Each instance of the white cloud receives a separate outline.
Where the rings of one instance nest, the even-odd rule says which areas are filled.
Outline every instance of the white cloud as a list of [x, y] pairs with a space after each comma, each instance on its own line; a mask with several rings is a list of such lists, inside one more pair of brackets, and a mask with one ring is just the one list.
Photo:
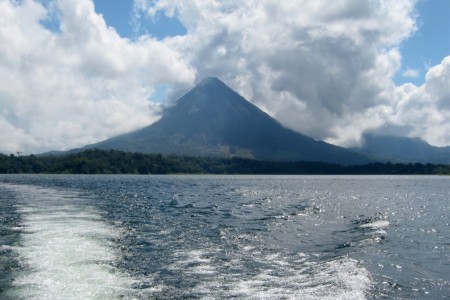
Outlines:
[[44, 6], [35, 1], [26, 0], [21, 2], [9, 1], [1, 1], [0, 40], [2, 44], [0, 48], [0, 119], [0, 152], [13, 152], [18, 151], [37, 152], [55, 149], [67, 149], [93, 142], [147, 125], [157, 117], [158, 106], [147, 100], [157, 85], [168, 83], [192, 83], [195, 73], [178, 52], [161, 42], [145, 36], [133, 42], [120, 37], [113, 28], [108, 28], [101, 16], [95, 13], [92, 0], [59, 0], [54, 3], [59, 15], [60, 32], [48, 31], [40, 22], [50, 13]]
[[419, 70], [415, 69], [408, 68], [407, 70], [406, 68], [406, 70], [402, 72], [402, 76], [408, 78], [418, 78], [420, 74]]
[[396, 91], [396, 104], [388, 120], [388, 124], [395, 126], [407, 126], [410, 128], [408, 135], [423, 138], [433, 145], [443, 146], [450, 145], [450, 56], [446, 56], [441, 63], [429, 69], [426, 75], [424, 84], [419, 87], [409, 84], [398, 87]]

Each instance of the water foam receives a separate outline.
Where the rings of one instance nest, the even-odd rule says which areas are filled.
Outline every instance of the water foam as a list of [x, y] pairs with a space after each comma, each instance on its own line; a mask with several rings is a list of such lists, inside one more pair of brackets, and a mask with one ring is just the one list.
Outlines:
[[359, 227], [363, 228], [378, 229], [383, 229], [389, 227], [390, 223], [389, 221], [385, 220], [378, 220], [373, 222], [364, 224]]
[[22, 230], [20, 246], [15, 249], [24, 268], [16, 277], [13, 284], [15, 288], [10, 291], [11, 297], [31, 299], [107, 299], [128, 298], [132, 292], [131, 286], [134, 282], [130, 277], [120, 272], [114, 265], [120, 257], [120, 253], [115, 249], [114, 240], [120, 237], [120, 233], [112, 226], [102, 220], [100, 213], [91, 207], [75, 203], [80, 201], [79, 195], [71, 193], [48, 189], [26, 186], [17, 186], [13, 188], [22, 194], [23, 204], [18, 205], [18, 211], [22, 217]]
[[323, 262], [305, 261], [305, 257], [301, 257], [298, 262], [292, 261], [287, 263], [283, 259], [283, 264], [280, 264], [278, 259], [271, 262], [270, 258], [265, 263], [273, 263], [272, 267], [266, 269], [256, 276], [239, 281], [230, 286], [229, 294], [239, 298], [246, 299], [276, 299], [281, 297], [283, 299], [365, 299], [365, 293], [370, 287], [371, 281], [369, 272], [365, 269], [359, 266], [357, 261], [349, 258], [342, 258], [328, 262]]
[[174, 253], [176, 260], [170, 269], [180, 272], [179, 276], [185, 277], [193, 276], [199, 280], [196, 286], [191, 288], [195, 296], [204, 299], [222, 299], [226, 298], [251, 299], [366, 299], [365, 293], [370, 289], [372, 282], [370, 274], [357, 260], [346, 257], [342, 257], [329, 261], [320, 261], [308, 254], [302, 253], [295, 254], [271, 253], [264, 254], [259, 251], [253, 251], [249, 253], [239, 254], [223, 261], [215, 259], [221, 251], [220, 249], [182, 250]]

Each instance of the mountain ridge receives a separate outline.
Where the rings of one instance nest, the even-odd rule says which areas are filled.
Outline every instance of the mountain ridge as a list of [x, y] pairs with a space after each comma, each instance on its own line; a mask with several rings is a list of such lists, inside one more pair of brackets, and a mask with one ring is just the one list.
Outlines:
[[383, 162], [414, 163], [450, 164], [450, 146], [442, 147], [432, 146], [422, 139], [379, 134], [365, 133], [363, 136], [364, 144], [359, 148], [353, 148], [351, 149], [375, 160]]

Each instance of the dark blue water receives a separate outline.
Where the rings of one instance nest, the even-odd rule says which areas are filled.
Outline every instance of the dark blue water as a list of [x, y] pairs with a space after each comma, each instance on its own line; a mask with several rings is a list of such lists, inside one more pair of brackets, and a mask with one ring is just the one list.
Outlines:
[[0, 179], [0, 299], [441, 299], [450, 297], [450, 232], [449, 227], [450, 177], [293, 176], [60, 176], [2, 175]]

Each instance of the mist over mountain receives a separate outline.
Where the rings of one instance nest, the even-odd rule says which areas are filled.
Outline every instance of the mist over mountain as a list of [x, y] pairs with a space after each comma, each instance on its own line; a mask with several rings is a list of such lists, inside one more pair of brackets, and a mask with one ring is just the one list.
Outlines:
[[183, 96], [164, 112], [160, 120], [146, 127], [136, 131], [111, 138], [102, 142], [86, 146], [78, 150], [95, 148], [105, 150], [111, 149], [134, 152], [170, 154], [196, 156], [232, 157], [243, 157], [264, 160], [309, 161], [316, 161], [345, 164], [360, 164], [370, 162], [364, 156], [340, 147], [316, 140], [286, 128], [267, 114], [249, 102], [218, 79], [212, 77], [205, 79]]
[[367, 133], [363, 135], [364, 142], [361, 148], [353, 148], [352, 150], [357, 151], [366, 156], [374, 160], [385, 162], [414, 163], [450, 164], [450, 147], [437, 147], [431, 145], [419, 138], [412, 138], [395, 136], [381, 135]]

